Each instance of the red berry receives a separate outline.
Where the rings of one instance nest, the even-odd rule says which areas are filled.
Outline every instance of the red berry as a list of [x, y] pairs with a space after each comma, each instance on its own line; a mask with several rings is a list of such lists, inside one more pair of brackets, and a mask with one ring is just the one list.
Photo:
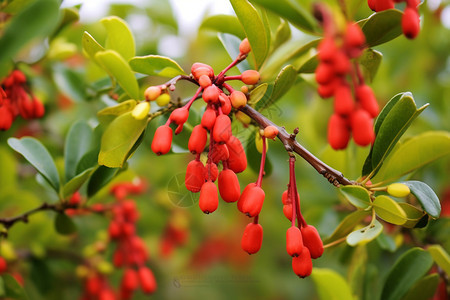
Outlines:
[[96, 275], [89, 277], [86, 279], [85, 286], [87, 292], [91, 295], [98, 295], [101, 291], [102, 286], [102, 282], [101, 278], [97, 275]]
[[277, 127], [270, 125], [265, 128], [264, 129], [264, 136], [269, 139], [275, 139], [279, 132]]
[[8, 267], [6, 260], [2, 257], [0, 257], [0, 274], [6, 271]]
[[196, 193], [200, 191], [202, 186], [205, 182], [205, 174], [206, 170], [205, 167], [201, 161], [197, 160], [192, 160], [187, 166], [187, 168], [185, 178], [185, 185], [188, 190], [192, 192]]
[[213, 130], [213, 138], [215, 142], [220, 143], [226, 143], [229, 139], [232, 134], [231, 129], [231, 122], [230, 118], [226, 115], [221, 115], [216, 118], [216, 119]]
[[380, 11], [389, 10], [387, 9], [392, 9], [396, 6], [394, 6], [394, 2], [391, 0], [377, 0], [375, 4], [375, 11], [379, 12]]
[[4, 105], [0, 106], [0, 130], [8, 130], [11, 126], [13, 122], [14, 118], [13, 114], [9, 107], [9, 105]]
[[151, 148], [154, 153], [158, 155], [165, 154], [169, 152], [171, 147], [172, 137], [172, 129], [167, 125], [163, 125], [159, 127], [158, 127], [153, 138]]
[[356, 98], [359, 102], [362, 108], [369, 113], [372, 118], [374, 118], [378, 115], [379, 111], [379, 107], [374, 94], [372, 90], [369, 86], [363, 84], [356, 87], [355, 94]]
[[247, 54], [251, 51], [251, 47], [249, 42], [247, 38], [244, 38], [241, 42], [239, 48], [240, 53], [243, 54]]
[[336, 114], [334, 114], [329, 118], [328, 129], [328, 141], [331, 147], [336, 150], [344, 149], [347, 147], [350, 137], [350, 130], [348, 122], [346, 118]]
[[292, 204], [286, 204], [284, 205], [283, 206], [283, 212], [286, 218], [290, 221], [292, 221], [292, 214], [293, 216], [292, 211], [293, 207]]
[[210, 78], [212, 79], [214, 76], [214, 72], [211, 66], [201, 63], [194, 63], [191, 68], [191, 72], [195, 79], [199, 80], [199, 79], [202, 75], [206, 75]]
[[347, 26], [346, 31], [344, 37], [344, 47], [345, 47], [348, 54], [350, 54], [350, 57], [356, 57], [360, 55], [361, 54], [361, 50], [364, 46], [365, 41], [365, 37], [361, 29], [358, 24], [354, 23], [349, 23]]
[[335, 78], [326, 84], [319, 84], [318, 89], [318, 94], [323, 98], [329, 98], [333, 96], [337, 87], [339, 87], [342, 83], [341, 79], [335, 77]]
[[221, 161], [226, 161], [229, 157], [229, 151], [226, 145], [224, 144], [219, 144], [215, 143], [212, 150], [211, 156], [210, 156], [212, 161], [216, 164], [220, 162]]
[[243, 234], [241, 241], [241, 248], [249, 254], [252, 254], [257, 253], [260, 249], [262, 244], [263, 234], [263, 229], [261, 225], [259, 224], [249, 223], [246, 227]]
[[206, 103], [217, 103], [219, 99], [219, 90], [214, 84], [205, 88], [203, 91], [202, 97]]
[[216, 186], [212, 181], [207, 181], [209, 182], [204, 183], [202, 187], [200, 192], [199, 205], [200, 209], [206, 214], [208, 214], [214, 212], [218, 207], [218, 194]]
[[240, 196], [240, 187], [238, 179], [235, 173], [230, 169], [225, 169], [220, 172], [218, 179], [218, 183], [219, 191], [220, 195], [224, 201], [229, 202], [234, 202], [238, 200]]
[[34, 111], [34, 118], [39, 118], [43, 117], [43, 116], [45, 112], [45, 108], [43, 104], [37, 98], [33, 98], [32, 101], [33, 101]]
[[366, 146], [372, 143], [375, 137], [373, 126], [373, 121], [371, 117], [368, 112], [362, 109], [359, 109], [353, 113], [350, 120], [352, 131], [353, 138], [356, 144], [362, 146]]
[[249, 190], [244, 196], [244, 194], [240, 197], [243, 197], [242, 202], [242, 212], [248, 216], [250, 217], [254, 217], [258, 215], [259, 215], [263, 205], [265, 197], [265, 193], [263, 189], [259, 186], [255, 186]]
[[292, 258], [292, 266], [294, 273], [298, 276], [302, 278], [304, 278], [310, 275], [313, 267], [309, 249], [305, 247], [304, 247], [300, 255]]
[[124, 273], [124, 274], [122, 278], [121, 287], [126, 290], [131, 291], [132, 291], [138, 288], [139, 284], [139, 280], [137, 272], [133, 269], [129, 268], [127, 268]]
[[142, 291], [145, 293], [152, 293], [156, 291], [157, 285], [155, 278], [152, 272], [149, 268], [145, 267], [140, 267], [138, 271], [138, 275]]
[[417, 11], [417, 8], [407, 7], [404, 12], [404, 14], [402, 18], [402, 29], [405, 36], [409, 39], [414, 39], [418, 34], [420, 30], [420, 20], [419, 15]]
[[162, 91], [160, 86], [150, 86], [145, 90], [144, 95], [146, 99], [147, 100], [151, 101], [155, 100], [160, 96]]
[[210, 130], [213, 128], [216, 121], [216, 113], [213, 107], [208, 106], [204, 113], [203, 114], [201, 121], [201, 125], [205, 128], [209, 130]]
[[304, 247], [303, 248], [303, 243], [302, 234], [299, 228], [294, 226], [292, 226], [287, 230], [286, 237], [286, 248], [289, 255], [294, 257], [295, 256], [299, 256], [301, 253]]
[[249, 183], [244, 189], [238, 200], [237, 205], [238, 210], [242, 212], [243, 212], [243, 204], [246, 199], [247, 199], [247, 194], [248, 196], [249, 191], [255, 187], [256, 187], [256, 183]]
[[242, 82], [248, 85], [254, 85], [259, 81], [260, 77], [260, 75], [258, 71], [254, 70], [247, 70], [242, 73], [241, 78]]
[[219, 172], [216, 164], [212, 162], [206, 164], [205, 179], [206, 181], [210, 180], [214, 182], [217, 180]]
[[109, 225], [108, 229], [109, 237], [112, 239], [116, 239], [120, 237], [122, 231], [121, 228], [120, 224], [114, 221], [112, 221]]
[[116, 297], [113, 291], [107, 288], [107, 289], [102, 289], [99, 295], [99, 300], [115, 300], [116, 298]]
[[229, 97], [223, 93], [220, 93], [219, 98], [220, 104], [222, 111], [223, 114], [227, 115], [231, 112], [232, 106], [231, 102]]
[[211, 83], [211, 78], [207, 75], [201, 75], [198, 80], [199, 85], [203, 88], [205, 89], [206, 88], [210, 86], [211, 86], [212, 82]]
[[317, 67], [315, 71], [315, 78], [318, 83], [322, 85], [329, 83], [334, 77], [335, 76], [334, 71], [334, 69], [332, 65], [328, 63], [320, 62]]
[[193, 128], [188, 144], [188, 148], [192, 154], [195, 154], [202, 153], [205, 147], [207, 140], [207, 131], [201, 125], [197, 125]]
[[308, 226], [302, 228], [301, 231], [303, 239], [303, 243], [305, 247], [307, 247], [309, 251], [310, 257], [314, 259], [318, 258], [322, 255], [324, 250], [323, 245], [323, 243], [317, 230], [314, 226], [310, 225], [306, 225]]
[[376, 11], [377, 0], [367, 0], [369, 8], [373, 11]]
[[334, 72], [338, 74], [343, 75], [347, 74], [350, 70], [351, 69], [351, 65], [349, 57], [341, 50], [338, 50], [335, 54], [333, 58], [333, 63], [332, 61]]
[[350, 88], [347, 84], [344, 84], [336, 88], [334, 95], [334, 111], [336, 114], [343, 115], [350, 115], [353, 111], [355, 106], [354, 101], [352, 96], [352, 92]]
[[19, 104], [18, 106], [20, 115], [25, 119], [30, 119], [34, 117], [34, 103], [30, 97], [24, 92], [22, 94], [21, 92], [21, 97], [19, 99]]
[[338, 50], [335, 42], [333, 38], [327, 37], [322, 40], [318, 46], [318, 57], [320, 61], [325, 62], [332, 62], [334, 58], [335, 54]]
[[189, 112], [187, 108], [186, 107], [182, 107], [174, 110], [171, 114], [169, 119], [173, 122], [178, 125], [183, 125], [187, 120], [189, 116]]
[[243, 147], [242, 144], [238, 138], [234, 136], [230, 136], [229, 140], [226, 142], [229, 152], [228, 167], [236, 173], [238, 173], [242, 172], [246, 169], [247, 165], [247, 160], [245, 152]]

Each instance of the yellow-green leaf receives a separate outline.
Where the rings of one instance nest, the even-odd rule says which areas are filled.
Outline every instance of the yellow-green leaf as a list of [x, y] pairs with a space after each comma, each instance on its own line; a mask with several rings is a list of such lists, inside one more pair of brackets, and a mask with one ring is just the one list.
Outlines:
[[403, 210], [401, 206], [394, 200], [388, 196], [384, 195], [379, 195], [381, 196], [377, 196], [373, 202], [373, 206], [377, 215], [381, 218], [387, 222], [397, 225], [402, 225], [406, 223], [407, 219], [406, 214]]
[[268, 84], [266, 83], [264, 83], [258, 86], [250, 92], [250, 95], [248, 103], [251, 106], [255, 106], [264, 96], [267, 90], [268, 86]]
[[347, 186], [342, 186], [339, 190], [342, 194], [351, 204], [355, 206], [363, 209], [368, 208], [371, 204], [369, 192], [364, 188], [360, 186], [354, 185], [349, 185]]
[[83, 49], [88, 56], [92, 59], [95, 60], [95, 54], [100, 51], [104, 51], [104, 49], [89, 33], [85, 31], [82, 37], [82, 43]]
[[450, 256], [441, 245], [433, 245], [427, 248], [428, 251], [431, 255], [433, 259], [438, 265], [442, 270], [444, 270], [450, 277]]
[[114, 50], [118, 53], [127, 61], [131, 58], [135, 56], [135, 44], [133, 35], [131, 31], [125, 21], [118, 17], [114, 16], [104, 18], [100, 21], [105, 27], [107, 31], [107, 36], [104, 48]]
[[320, 268], [314, 268], [311, 275], [316, 287], [316, 290], [321, 300], [349, 300], [354, 299], [351, 289], [347, 282], [341, 275], [334, 271], [330, 269]]
[[140, 56], [132, 58], [129, 63], [132, 69], [136, 72], [149, 75], [155, 75], [165, 77], [176, 77], [174, 76], [185, 74], [184, 70], [181, 67], [177, 62], [167, 57], [156, 55], [149, 55], [147, 56]]
[[348, 235], [346, 240], [348, 245], [353, 246], [355, 246], [359, 244], [365, 244], [371, 241], [377, 237], [383, 231], [383, 227], [379, 221], [375, 220], [374, 219], [374, 223], [363, 228], [354, 231]]
[[345, 217], [330, 236], [324, 240], [324, 243], [330, 243], [335, 241], [348, 235], [363, 219], [367, 217], [370, 213], [369, 211], [358, 210], [351, 213]]
[[408, 203], [398, 203], [405, 213], [406, 215], [407, 221], [401, 226], [408, 228], [414, 228], [426, 213], [423, 211]]

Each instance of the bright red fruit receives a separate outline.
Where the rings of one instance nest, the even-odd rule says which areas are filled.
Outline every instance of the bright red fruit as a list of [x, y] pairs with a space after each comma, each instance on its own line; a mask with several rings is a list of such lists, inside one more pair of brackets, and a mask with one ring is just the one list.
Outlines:
[[345, 84], [342, 85], [336, 88], [334, 95], [334, 111], [336, 114], [343, 115], [349, 115], [353, 112], [355, 104], [353, 99], [352, 92], [349, 86]]
[[226, 143], [229, 139], [232, 134], [231, 129], [231, 122], [230, 118], [226, 115], [221, 115], [216, 118], [216, 119], [213, 130], [213, 138], [215, 142], [220, 143]]
[[319, 257], [323, 254], [324, 249], [323, 247], [323, 243], [317, 230], [314, 226], [310, 225], [306, 225], [308, 226], [301, 228], [301, 231], [303, 239], [303, 243], [306, 248], [308, 248], [308, 255], [309, 253], [311, 258], [315, 259]]
[[254, 70], [247, 70], [242, 73], [241, 81], [248, 85], [252, 85], [256, 84], [259, 80], [260, 79], [260, 75], [258, 71]]
[[196, 125], [193, 129], [193, 130], [189, 139], [188, 146], [189, 151], [193, 154], [195, 154], [202, 153], [205, 147], [207, 140], [207, 131], [200, 125]]
[[373, 129], [373, 120], [367, 111], [361, 109], [357, 109], [351, 116], [350, 122], [351, 124], [353, 138], [356, 144], [361, 146], [365, 146], [369, 145], [374, 141], [375, 135]]
[[334, 114], [329, 118], [328, 129], [328, 141], [331, 147], [336, 150], [342, 149], [346, 148], [350, 138], [350, 130], [348, 122], [346, 118], [336, 114]]
[[0, 274], [6, 271], [8, 266], [7, 267], [7, 263], [6, 260], [2, 257], [0, 257]]
[[204, 113], [203, 113], [201, 121], [201, 124], [205, 129], [210, 130], [213, 128], [216, 121], [216, 113], [213, 107], [208, 106]]
[[286, 249], [289, 255], [295, 257], [295, 256], [299, 256], [303, 250], [303, 241], [302, 234], [299, 228], [294, 226], [292, 226], [287, 230], [286, 237]]
[[420, 20], [419, 15], [416, 8], [408, 7], [404, 10], [404, 14], [402, 18], [402, 29], [405, 36], [409, 39], [414, 39], [418, 34], [420, 30]]
[[207, 87], [203, 90], [202, 97], [206, 103], [217, 103], [219, 99], [219, 91], [217, 87], [214, 84]]
[[258, 215], [259, 215], [263, 205], [265, 197], [265, 193], [263, 189], [259, 186], [255, 186], [250, 189], [249, 189], [247, 193], [242, 195], [242, 212], [248, 216], [250, 217], [254, 217]]
[[206, 214], [208, 214], [214, 212], [218, 207], [218, 194], [217, 189], [215, 185], [212, 181], [207, 181], [209, 182], [204, 183], [201, 189], [200, 193], [199, 206], [202, 211]]
[[205, 182], [205, 175], [206, 171], [205, 167], [201, 161], [197, 160], [192, 160], [187, 166], [187, 168], [185, 178], [185, 185], [188, 190], [192, 192], [196, 193], [200, 191], [202, 186]]
[[220, 172], [218, 179], [219, 192], [223, 200], [227, 202], [234, 202], [238, 200], [240, 196], [240, 187], [238, 179], [235, 173], [230, 169], [225, 169]]
[[260, 249], [262, 244], [263, 234], [263, 229], [261, 225], [253, 223], [249, 223], [246, 227], [243, 234], [241, 241], [241, 248], [249, 254], [252, 254], [257, 253]]
[[212, 79], [214, 76], [214, 72], [211, 66], [208, 65], [203, 63], [194, 63], [191, 68], [191, 72], [195, 79], [199, 80], [199, 79], [202, 75], [206, 75], [210, 78]]
[[150, 269], [146, 267], [140, 267], [138, 271], [138, 275], [142, 291], [145, 293], [152, 293], [156, 291], [157, 285], [154, 275]]
[[229, 151], [227, 146], [225, 145], [227, 144], [219, 144], [215, 143], [213, 147], [213, 150], [211, 154], [211, 158], [213, 162], [217, 164], [219, 162], [228, 160], [229, 156]]
[[160, 155], [168, 153], [170, 151], [172, 139], [172, 129], [167, 125], [166, 125], [159, 126], [154, 135], [151, 147], [152, 150], [155, 154]]
[[183, 125], [187, 120], [189, 116], [189, 112], [187, 108], [186, 107], [182, 107], [176, 109], [171, 113], [170, 118], [171, 121], [178, 125]]
[[236, 173], [238, 173], [242, 172], [246, 169], [247, 165], [247, 160], [245, 152], [243, 147], [242, 144], [238, 138], [234, 136], [230, 136], [229, 140], [226, 143], [227, 147], [229, 151], [229, 159], [227, 160], [228, 166], [228, 167]]
[[355, 94], [356, 98], [360, 104], [362, 108], [368, 112], [372, 118], [374, 118], [378, 115], [379, 111], [379, 106], [372, 90], [368, 85], [364, 84], [363, 84], [356, 87]]
[[121, 287], [126, 290], [131, 291], [132, 291], [138, 288], [139, 284], [139, 280], [138, 273], [133, 269], [130, 268], [126, 269], [122, 278]]
[[295, 257], [292, 258], [292, 266], [294, 273], [298, 276], [302, 278], [304, 278], [310, 275], [312, 271], [313, 265], [312, 267], [312, 262], [310, 254], [310, 251], [305, 246], [304, 248], [299, 256]]

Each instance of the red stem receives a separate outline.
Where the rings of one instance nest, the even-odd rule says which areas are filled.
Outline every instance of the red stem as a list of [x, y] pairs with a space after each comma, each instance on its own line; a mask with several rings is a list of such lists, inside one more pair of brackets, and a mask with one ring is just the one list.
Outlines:
[[242, 80], [242, 75], [235, 75], [233, 76], [228, 76], [224, 77], [224, 81], [235, 80]]
[[296, 212], [296, 208], [297, 204], [295, 200], [296, 196], [295, 195], [296, 191], [295, 190], [295, 168], [294, 166], [295, 162], [295, 158], [294, 156], [290, 156], [289, 161], [289, 169], [290, 173], [289, 180], [289, 187], [288, 196], [291, 200], [292, 208], [292, 226], [295, 226], [295, 222], [297, 218]]

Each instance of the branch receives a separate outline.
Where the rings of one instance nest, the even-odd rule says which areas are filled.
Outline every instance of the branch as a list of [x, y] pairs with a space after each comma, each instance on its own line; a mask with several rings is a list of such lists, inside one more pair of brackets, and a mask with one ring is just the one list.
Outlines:
[[281, 127], [275, 124], [253, 108], [248, 105], [239, 109], [251, 118], [263, 128], [270, 126], [275, 126], [278, 130], [278, 137], [283, 144], [288, 152], [295, 152], [305, 160], [321, 174], [331, 183], [337, 187], [340, 185], [354, 185], [356, 183], [344, 177], [342, 173], [332, 168], [316, 157], [300, 144], [295, 139], [298, 129], [295, 130], [293, 134], [289, 134], [284, 127]]

